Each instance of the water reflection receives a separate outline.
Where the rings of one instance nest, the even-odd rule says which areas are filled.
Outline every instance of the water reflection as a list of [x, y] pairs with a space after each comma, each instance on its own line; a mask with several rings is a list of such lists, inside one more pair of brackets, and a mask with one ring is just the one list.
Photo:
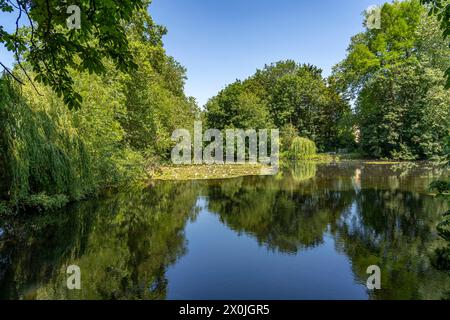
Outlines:
[[[357, 298], [414, 299], [443, 298], [450, 289], [450, 276], [430, 267], [429, 256], [437, 240], [435, 225], [440, 213], [445, 211], [446, 202], [427, 196], [429, 180], [444, 173], [435, 168], [418, 165], [378, 165], [349, 162], [340, 164], [320, 165], [313, 163], [298, 163], [287, 166], [276, 177], [249, 177], [220, 181], [159, 183], [143, 191], [123, 193], [98, 200], [81, 202], [61, 212], [25, 219], [8, 219], [0, 223], [3, 234], [0, 240], [0, 298], [57, 299], [155, 299], [178, 298]], [[382, 268], [382, 291], [367, 291], [364, 286], [367, 277], [366, 268], [374, 263]], [[66, 267], [71, 264], [78, 264], [82, 271], [82, 291], [66, 290]], [[338, 271], [332, 281], [324, 281], [324, 274], [334, 269]], [[227, 287], [216, 279], [224, 275], [232, 286]], [[239, 255], [245, 256], [245, 260], [238, 260]], [[256, 268], [260, 272], [248, 272]]]
[[[183, 230], [187, 220], [195, 215], [196, 189], [191, 187], [187, 188], [177, 184], [148, 189], [141, 193], [121, 194], [104, 200], [82, 202], [75, 205], [66, 211], [25, 221], [16, 221], [6, 225], [8, 235], [0, 248], [2, 265], [0, 269], [7, 270], [0, 282], [0, 298], [62, 299], [67, 298], [100, 299], [162, 299], [166, 297], [167, 280], [164, 275], [167, 265], [174, 263], [186, 250]], [[82, 271], [82, 291], [68, 291], [65, 285], [66, 279], [65, 268], [71, 264], [79, 265]]]

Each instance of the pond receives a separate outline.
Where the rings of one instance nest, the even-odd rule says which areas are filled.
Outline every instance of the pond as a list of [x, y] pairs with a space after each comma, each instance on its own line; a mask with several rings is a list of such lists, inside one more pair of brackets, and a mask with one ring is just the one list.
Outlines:
[[[285, 167], [275, 176], [244, 177], [226, 180], [173, 182], [155, 182], [144, 190], [131, 190], [73, 204], [58, 212], [34, 214], [0, 221], [0, 299], [396, 299], [439, 299], [447, 296], [450, 289], [450, 274], [434, 270], [429, 258], [439, 242], [435, 227], [442, 212], [447, 211], [447, 203], [428, 194], [429, 182], [447, 173], [424, 163], [378, 164], [350, 161], [330, 164], [298, 163]], [[81, 290], [69, 290], [66, 286], [68, 265], [79, 265], [81, 273]], [[366, 285], [369, 265], [378, 265], [381, 270], [381, 290], [369, 290]]]

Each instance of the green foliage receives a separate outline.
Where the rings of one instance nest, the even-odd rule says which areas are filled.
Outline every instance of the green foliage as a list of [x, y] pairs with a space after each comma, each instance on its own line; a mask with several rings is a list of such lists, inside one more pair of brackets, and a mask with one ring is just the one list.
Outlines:
[[349, 130], [343, 127], [348, 124], [343, 121], [346, 115], [351, 114], [350, 107], [339, 95], [333, 85], [327, 83], [321, 74], [321, 70], [311, 65], [300, 65], [291, 60], [287, 60], [264, 66], [264, 70], [259, 70], [252, 76], [244, 81], [235, 81], [206, 103], [206, 119], [209, 127], [221, 129], [229, 127], [240, 128], [269, 128], [276, 127], [281, 128], [281, 135], [287, 137], [290, 133], [284, 133], [283, 130], [294, 130], [299, 134], [316, 142], [320, 150], [334, 150], [348, 142], [344, 136]]
[[38, 208], [43, 210], [58, 209], [64, 206], [68, 203], [69, 199], [64, 195], [57, 195], [49, 196], [44, 193], [39, 194], [31, 195], [24, 201], [24, 205], [28, 207], [34, 208]]
[[443, 87], [442, 74], [417, 62], [412, 62], [389, 67], [372, 78], [360, 93], [357, 109], [361, 138], [361, 145], [364, 151], [373, 156], [407, 160], [422, 159], [430, 159], [444, 154], [445, 141], [450, 123], [450, 97]]
[[430, 185], [430, 189], [437, 192], [439, 195], [443, 195], [444, 193], [448, 193], [450, 190], [450, 182], [446, 181], [439, 180], [432, 182]]
[[282, 134], [280, 144], [281, 142], [281, 150], [284, 151], [290, 150], [289, 149], [292, 144], [293, 139], [297, 137], [298, 136], [298, 132], [294, 126], [290, 124], [289, 124], [285, 126], [284, 126], [281, 131]]
[[294, 159], [304, 159], [315, 155], [317, 151], [317, 149], [316, 144], [312, 141], [306, 138], [299, 137], [295, 137], [292, 141], [290, 146], [289, 149], [288, 154], [289, 158]]
[[[167, 56], [160, 41], [155, 41], [153, 23], [146, 11], [140, 11], [133, 16], [133, 25], [126, 30], [127, 42], [132, 52], [133, 63], [138, 67], [129, 73], [117, 70], [114, 59], [104, 59], [102, 63], [105, 69], [102, 75], [69, 68], [70, 77], [82, 99], [83, 108], [70, 110], [51, 86], [27, 83], [19, 88], [12, 85], [8, 77], [2, 78], [0, 85], [0, 129], [0, 176], [2, 180], [0, 187], [0, 199], [6, 202], [9, 207], [39, 207], [45, 209], [57, 207], [68, 201], [76, 200], [102, 189], [132, 184], [147, 177], [146, 168], [169, 154], [172, 143], [170, 138], [173, 129], [192, 123], [197, 111], [195, 101], [184, 95], [185, 70], [172, 58]], [[17, 66], [13, 74], [20, 76], [25, 73]]]
[[6, 203], [2, 202], [0, 202], [0, 216], [5, 215], [10, 213], [10, 211], [9, 207]]
[[194, 100], [185, 96], [184, 91], [184, 83], [186, 71], [173, 58], [166, 55], [162, 46], [156, 46], [149, 40], [138, 39], [138, 30], [130, 30], [132, 40], [130, 45], [134, 53], [134, 60], [139, 68], [124, 77], [123, 81], [126, 115], [118, 119], [125, 132], [125, 140], [134, 150], [146, 150], [148, 155], [157, 155], [164, 159], [168, 159], [172, 146], [171, 135], [174, 129], [184, 127], [193, 120], [198, 111]]
[[9, 80], [5, 78], [0, 80], [0, 90], [2, 98], [0, 104], [1, 149], [3, 154], [2, 167], [2, 199], [9, 201], [10, 205], [16, 206], [27, 199], [29, 194], [39, 194], [44, 192], [51, 196], [64, 194], [73, 199], [79, 199], [82, 195], [92, 191], [93, 185], [90, 174], [90, 160], [86, 146], [80, 136], [74, 132], [71, 124], [69, 111], [59, 107], [46, 108], [47, 100], [44, 104], [29, 105]]
[[[438, 223], [437, 228], [438, 233], [441, 238], [446, 241], [446, 245], [435, 250], [434, 264], [437, 268], [445, 270], [450, 270], [450, 209], [442, 215], [442, 220]], [[450, 181], [437, 180], [430, 184], [430, 189], [437, 192], [438, 197], [446, 197], [450, 205]]]
[[[106, 71], [104, 63], [105, 59], [111, 60], [119, 70], [126, 71], [137, 69], [130, 50], [126, 32], [127, 25], [132, 21], [134, 13], [141, 10], [146, 10], [149, 0], [109, 0], [99, 1], [83, 0], [71, 1], [49, 0], [32, 0], [18, 1], [14, 11], [12, 1], [0, 0], [0, 9], [25, 18], [28, 23], [27, 28], [9, 33], [0, 26], [0, 43], [4, 44], [8, 50], [13, 52], [18, 63], [25, 58], [32, 68], [35, 80], [52, 88], [64, 101], [71, 108], [81, 108], [82, 97], [75, 89], [73, 77], [70, 70], [74, 68], [77, 72], [102, 73]], [[81, 14], [80, 29], [68, 29], [66, 20], [70, 17], [66, 10], [71, 5], [76, 5], [80, 8]], [[154, 30], [153, 34], [157, 36], [164, 32], [163, 28], [152, 25], [148, 25]]]
[[[441, 24], [440, 23], [440, 27], [443, 32], [443, 37], [447, 39], [450, 35], [450, 0], [421, 0], [421, 3], [426, 4], [429, 9], [429, 15], [436, 15]], [[450, 66], [446, 71], [447, 80], [446, 87], [448, 89], [450, 89]], [[449, 45], [450, 48], [450, 42]]]
[[441, 237], [445, 240], [449, 242], [450, 242], [450, 211], [448, 211], [442, 215], [444, 216], [444, 217], [442, 221], [438, 224], [437, 229], [438, 232]]
[[360, 145], [363, 152], [372, 157], [408, 160], [423, 159], [434, 159], [445, 155], [445, 142], [449, 133], [450, 121], [450, 96], [445, 88], [445, 71], [450, 65], [450, 50], [442, 38], [437, 18], [427, 16], [424, 7], [416, 0], [410, 0], [383, 5], [381, 9], [381, 29], [369, 29], [353, 37], [348, 50], [348, 57], [334, 68], [333, 81], [348, 97], [354, 97], [356, 101], [355, 110], [356, 114], [355, 123], [360, 132]]
[[270, 120], [268, 108], [261, 99], [254, 93], [246, 89], [242, 82], [237, 81], [218, 93], [218, 95], [210, 99], [206, 105], [206, 115], [207, 125], [211, 128], [223, 129], [226, 128], [256, 129], [263, 128], [269, 128], [273, 126]]

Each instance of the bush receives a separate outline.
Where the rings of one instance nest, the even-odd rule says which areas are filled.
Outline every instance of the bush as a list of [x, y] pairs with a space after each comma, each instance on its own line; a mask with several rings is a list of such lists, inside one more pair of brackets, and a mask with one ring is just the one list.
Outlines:
[[62, 208], [70, 201], [66, 195], [57, 195], [49, 196], [44, 193], [38, 193], [40, 194], [30, 195], [23, 204], [28, 207], [41, 209], [42, 210], [49, 210]]

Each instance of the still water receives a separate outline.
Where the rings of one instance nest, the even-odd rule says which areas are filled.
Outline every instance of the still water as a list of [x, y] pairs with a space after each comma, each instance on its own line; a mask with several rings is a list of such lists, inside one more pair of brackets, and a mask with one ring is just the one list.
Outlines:
[[[246, 177], [226, 180], [154, 183], [145, 190], [134, 190], [74, 204], [60, 211], [49, 214], [35, 213], [25, 218], [0, 220], [0, 299], [288, 299], [439, 299], [447, 296], [450, 289], [450, 275], [434, 269], [430, 263], [430, 255], [439, 243], [435, 228], [441, 213], [447, 210], [446, 201], [428, 195], [429, 182], [445, 173], [426, 164], [377, 165], [362, 162], [344, 162], [337, 164], [296, 163], [285, 168], [277, 175], [269, 177]], [[367, 268], [370, 264], [381, 267], [381, 290], [367, 290]], [[66, 268], [70, 265], [78, 265], [81, 270], [81, 290], [68, 290]]]

